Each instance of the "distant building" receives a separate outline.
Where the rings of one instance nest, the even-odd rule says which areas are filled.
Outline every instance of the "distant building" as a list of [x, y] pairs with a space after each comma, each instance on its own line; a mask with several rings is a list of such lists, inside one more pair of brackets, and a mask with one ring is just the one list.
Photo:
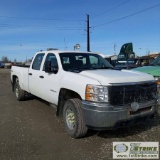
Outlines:
[[160, 53], [160, 52], [151, 52], [153, 53], [149, 53], [148, 56], [156, 58], [154, 57], [157, 57]]

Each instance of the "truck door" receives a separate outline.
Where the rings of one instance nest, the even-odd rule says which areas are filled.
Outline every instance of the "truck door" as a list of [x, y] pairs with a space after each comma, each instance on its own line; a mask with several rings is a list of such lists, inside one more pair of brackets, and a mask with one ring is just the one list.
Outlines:
[[44, 53], [40, 53], [38, 54], [37, 54], [31, 66], [30, 65], [29, 74], [29, 89], [32, 94], [42, 98], [42, 93], [43, 95], [42, 91], [43, 92], [41, 88], [41, 84], [43, 84], [43, 76], [41, 74], [41, 69], [43, 66], [42, 64], [43, 58], [45, 54]]
[[54, 72], [49, 73], [45, 72], [45, 65], [43, 67], [42, 75], [44, 76], [44, 80], [42, 85], [44, 89], [44, 95], [43, 95], [45, 100], [51, 103], [56, 104], [58, 103], [59, 86], [59, 82], [60, 76], [59, 68], [56, 56], [52, 53], [48, 53], [48, 55], [46, 57], [45, 61], [44, 65], [46, 62], [46, 61], [50, 61], [51, 62], [51, 66], [55, 67], [56, 69], [57, 67], [57, 72], [52, 73]]

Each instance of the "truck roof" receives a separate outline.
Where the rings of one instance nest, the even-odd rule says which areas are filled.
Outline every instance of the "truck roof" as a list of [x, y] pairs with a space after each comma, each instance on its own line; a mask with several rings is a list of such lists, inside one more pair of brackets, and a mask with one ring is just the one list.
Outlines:
[[45, 51], [41, 51], [37, 52], [37, 54], [40, 53], [52, 53], [56, 54], [65, 53], [84, 53], [97, 54], [101, 55], [102, 54], [92, 52], [82, 51], [68, 50], [47, 50]]

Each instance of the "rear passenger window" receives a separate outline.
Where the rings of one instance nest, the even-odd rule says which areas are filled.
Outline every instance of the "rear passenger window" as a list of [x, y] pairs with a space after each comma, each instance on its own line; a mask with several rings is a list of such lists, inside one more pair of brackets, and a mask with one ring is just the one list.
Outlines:
[[36, 70], [40, 70], [41, 65], [44, 55], [44, 53], [39, 53], [41, 54], [37, 54], [32, 65], [32, 69]]

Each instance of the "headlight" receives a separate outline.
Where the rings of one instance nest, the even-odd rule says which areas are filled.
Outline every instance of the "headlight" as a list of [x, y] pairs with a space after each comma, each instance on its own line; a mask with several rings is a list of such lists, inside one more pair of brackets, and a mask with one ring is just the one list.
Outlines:
[[154, 79], [156, 80], [157, 86], [157, 90], [159, 96], [160, 94], [160, 77], [154, 77]]
[[85, 99], [88, 101], [103, 102], [108, 102], [108, 88], [105, 86], [88, 85], [86, 87]]
[[160, 77], [155, 76], [154, 78], [156, 81], [159, 86], [160, 84]]

